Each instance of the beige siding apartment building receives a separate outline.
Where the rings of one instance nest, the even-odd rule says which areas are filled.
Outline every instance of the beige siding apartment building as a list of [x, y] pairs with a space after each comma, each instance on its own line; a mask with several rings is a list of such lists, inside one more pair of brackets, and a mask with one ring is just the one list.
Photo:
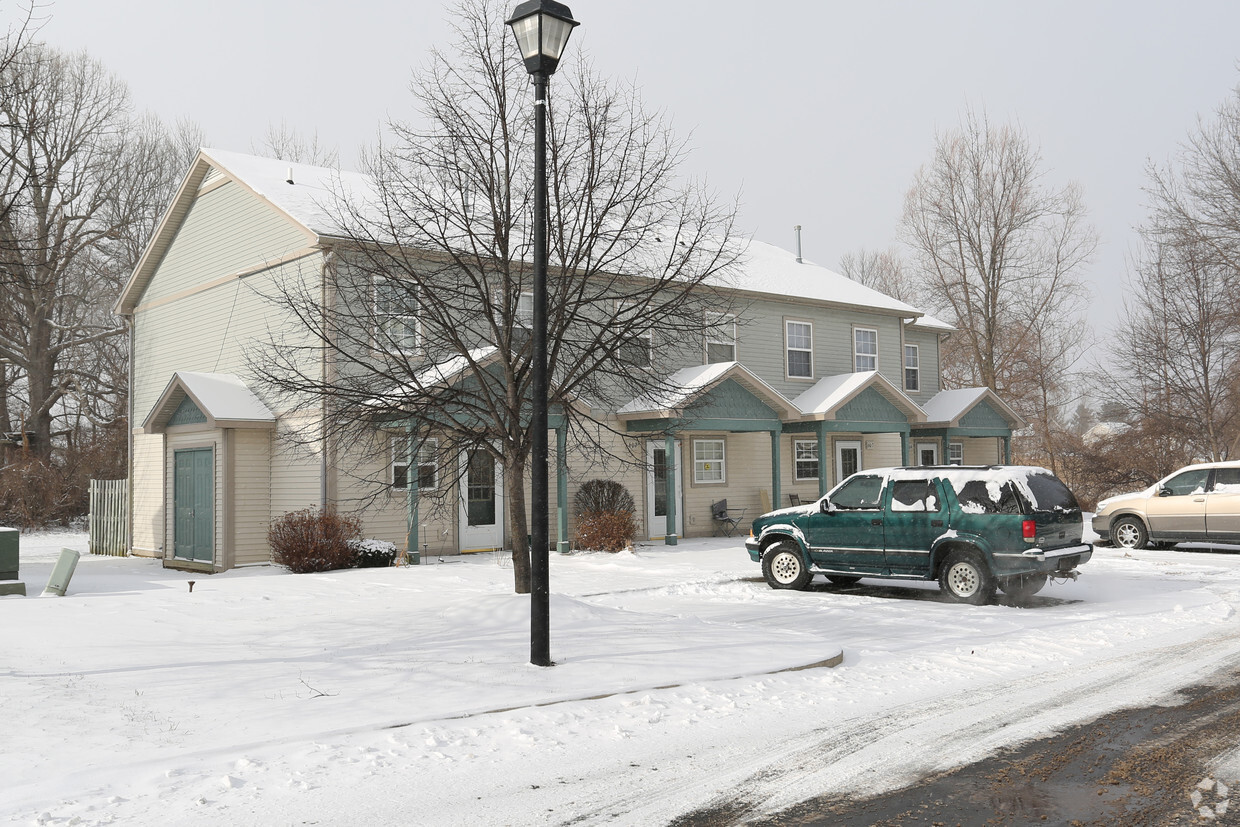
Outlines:
[[[474, 468], [442, 445], [422, 497], [435, 497], [441, 506], [421, 510], [413, 527], [405, 488], [362, 491], [362, 477], [397, 479], [409, 474], [396, 432], [379, 431], [365, 444], [333, 446], [318, 435], [319, 411], [291, 408], [247, 368], [273, 336], [311, 343], [296, 319], [263, 298], [291, 284], [319, 290], [341, 235], [327, 206], [342, 191], [366, 191], [370, 184], [361, 176], [223, 151], [201, 150], [116, 306], [131, 326], [132, 551], [183, 569], [215, 571], [270, 561], [265, 535], [270, 521], [289, 511], [331, 505], [361, 514], [367, 535], [405, 546], [412, 528], [426, 552], [441, 554], [507, 547], [500, 469], [486, 469], [496, 484], [473, 489], [496, 499], [490, 524], [467, 507], [464, 483]], [[773, 247], [753, 242], [736, 285], [743, 316], [665, 370], [677, 392], [661, 399], [635, 399], [618, 410], [591, 413], [617, 432], [612, 454], [630, 456], [631, 463], [605, 465], [584, 446], [566, 445], [567, 507], [580, 483], [604, 474], [623, 483], [635, 497], [640, 537], [666, 542], [717, 532], [712, 506], [722, 500], [747, 520], [771, 508], [818, 498], [854, 470], [904, 464], [1010, 462], [1010, 434], [1025, 424], [1000, 398], [985, 388], [943, 390], [939, 378], [939, 348], [952, 329], [917, 309]], [[560, 521], [553, 490], [550, 521], [561, 551], [573, 546], [572, 520]], [[695, 414], [691, 421], [679, 416], [691, 400]]]

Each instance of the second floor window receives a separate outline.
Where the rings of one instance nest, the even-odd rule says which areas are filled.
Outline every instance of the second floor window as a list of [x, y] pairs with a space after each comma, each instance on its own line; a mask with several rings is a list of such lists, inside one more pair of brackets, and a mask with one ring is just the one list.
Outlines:
[[912, 391], [920, 391], [919, 372], [919, 348], [915, 345], [904, 345], [904, 378], [905, 390]]
[[651, 334], [634, 333], [620, 343], [618, 350], [618, 358], [624, 363], [638, 367], [647, 368], [652, 366], [653, 339]]
[[807, 322], [786, 321], [786, 345], [787, 375], [791, 378], [813, 378], [812, 324]]
[[533, 323], [533, 293], [521, 293], [518, 298], [514, 321], [516, 326], [526, 329], [532, 329]]
[[854, 328], [854, 334], [855, 372], [877, 371], [877, 330], [864, 328]]
[[708, 327], [706, 338], [706, 360], [708, 364], [736, 361], [736, 315], [728, 313], [709, 313], [705, 314]]
[[372, 286], [373, 314], [375, 326], [375, 345], [378, 349], [405, 352], [413, 351], [418, 343], [418, 329], [416, 288], [406, 284], [397, 279], [379, 276], [374, 279]]

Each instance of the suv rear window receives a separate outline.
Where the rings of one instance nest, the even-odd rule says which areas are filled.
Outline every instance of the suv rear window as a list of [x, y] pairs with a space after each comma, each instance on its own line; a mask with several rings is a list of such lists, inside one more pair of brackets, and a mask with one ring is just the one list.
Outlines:
[[963, 512], [976, 514], [989, 513], [1018, 514], [1023, 513], [1023, 508], [1012, 483], [978, 479], [965, 480], [954, 479], [950, 481], [956, 491]]
[[1034, 510], [1043, 511], [1079, 511], [1079, 506], [1072, 492], [1057, 478], [1049, 474], [1030, 474], [1027, 478], [1027, 483], [1034, 500], [1031, 504]]

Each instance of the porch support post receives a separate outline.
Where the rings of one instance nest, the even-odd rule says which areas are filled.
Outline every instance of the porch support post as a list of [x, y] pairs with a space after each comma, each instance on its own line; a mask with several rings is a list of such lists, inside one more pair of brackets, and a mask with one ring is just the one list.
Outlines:
[[665, 438], [665, 455], [667, 506], [665, 538], [665, 545], [678, 545], [678, 538], [676, 532], [677, 508], [676, 468], [675, 453], [675, 439], [673, 434], [669, 433]]
[[419, 477], [417, 459], [417, 449], [414, 426], [411, 421], [406, 427], [406, 475], [407, 479], [406, 494], [407, 546], [407, 559], [410, 565], [420, 565], [419, 534], [418, 520], [419, 516]]
[[557, 498], [557, 552], [564, 554], [569, 553], [567, 501], [568, 489], [568, 474], [566, 453], [567, 443], [567, 417], [562, 417], [556, 428]]
[[773, 429], [770, 433], [771, 440], [773, 508], [777, 510], [781, 507], [782, 498], [781, 485], [781, 467], [780, 440], [781, 432]]
[[901, 466], [909, 466], [909, 439], [910, 435], [908, 431], [900, 431], [901, 453]]
[[818, 476], [819, 498], [825, 496], [829, 490], [827, 470], [831, 467], [830, 463], [832, 458], [830, 453], [826, 420], [818, 422], [817, 435], [817, 442], [820, 467]]
[[1004, 464], [1009, 466], [1012, 462], [1011, 447], [1011, 436], [1002, 436], [1004, 456]]

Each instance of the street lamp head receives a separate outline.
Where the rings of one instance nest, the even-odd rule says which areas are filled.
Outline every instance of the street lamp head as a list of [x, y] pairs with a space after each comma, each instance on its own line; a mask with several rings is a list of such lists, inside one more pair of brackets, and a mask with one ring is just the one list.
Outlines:
[[528, 0], [517, 6], [507, 24], [511, 27], [529, 74], [549, 76], [554, 73], [572, 30], [579, 23], [573, 19], [569, 7], [554, 0]]

